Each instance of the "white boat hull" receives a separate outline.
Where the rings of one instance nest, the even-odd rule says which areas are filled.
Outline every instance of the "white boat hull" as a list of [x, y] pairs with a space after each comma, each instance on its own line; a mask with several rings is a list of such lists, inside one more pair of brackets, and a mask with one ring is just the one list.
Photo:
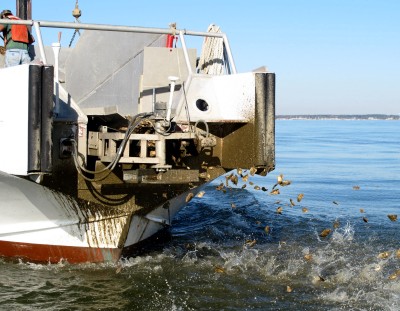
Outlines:
[[168, 208], [158, 207], [149, 214], [142, 216], [126, 214], [103, 214], [87, 207], [81, 206], [73, 199], [64, 195], [28, 181], [0, 172], [0, 194], [3, 199], [0, 205], [0, 256], [23, 259], [35, 262], [49, 262], [54, 263], [64, 260], [70, 263], [116, 261], [120, 259], [121, 254], [124, 249], [131, 249], [136, 244], [150, 237], [170, 224], [171, 219], [185, 203], [186, 194], [184, 194], [171, 200]]

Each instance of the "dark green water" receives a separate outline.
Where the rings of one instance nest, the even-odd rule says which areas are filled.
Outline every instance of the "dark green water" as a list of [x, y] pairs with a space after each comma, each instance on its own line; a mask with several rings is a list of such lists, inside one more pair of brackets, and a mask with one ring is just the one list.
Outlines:
[[[400, 221], [390, 221], [387, 214], [400, 214], [400, 142], [398, 138], [400, 123], [393, 121], [277, 121], [277, 169], [267, 177], [251, 177], [245, 190], [240, 189], [244, 182], [223, 193], [214, 188], [226, 178], [219, 179], [207, 189], [203, 198], [195, 198], [177, 215], [170, 233], [170, 240], [155, 244], [143, 255], [124, 260], [117, 264], [99, 264], [72, 265], [65, 263], [54, 265], [0, 262], [0, 310], [400, 310], [400, 276], [394, 274], [400, 267]], [[280, 188], [280, 195], [269, 194], [280, 173], [293, 182], [289, 186]], [[325, 239], [319, 236], [322, 230], [330, 228], [331, 232]], [[266, 191], [253, 189], [255, 185], [270, 189]], [[299, 203], [296, 199], [300, 192], [305, 196]], [[282, 207], [282, 214], [276, 213], [277, 207]], [[267, 225], [271, 228], [268, 234], [264, 230]], [[291, 206], [290, 199], [294, 200], [295, 206]]]

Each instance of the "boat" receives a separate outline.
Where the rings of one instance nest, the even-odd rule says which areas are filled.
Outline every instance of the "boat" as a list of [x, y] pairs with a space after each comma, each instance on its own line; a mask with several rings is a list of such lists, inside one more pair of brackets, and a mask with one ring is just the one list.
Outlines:
[[[1, 20], [2, 23], [30, 25], [36, 42], [32, 51], [35, 57], [31, 64], [0, 69], [0, 85], [2, 97], [0, 108], [0, 140], [3, 144], [0, 159], [0, 257], [14, 260], [54, 263], [116, 262], [133, 254], [139, 245], [146, 245], [156, 233], [170, 226], [174, 215], [213, 180], [227, 173], [236, 176], [238, 168], [247, 169], [249, 174], [266, 174], [275, 168], [275, 74], [263, 69], [245, 73], [237, 72], [227, 35], [213, 25], [206, 31], [193, 31], [176, 27], [156, 28], [61, 22], [26, 19], [22, 20]], [[41, 34], [49, 28], [79, 30], [79, 39], [73, 47], [61, 47], [60, 40], [46, 47]], [[204, 37], [202, 49], [187, 47], [189, 37]], [[5, 58], [0, 54], [0, 65]]]

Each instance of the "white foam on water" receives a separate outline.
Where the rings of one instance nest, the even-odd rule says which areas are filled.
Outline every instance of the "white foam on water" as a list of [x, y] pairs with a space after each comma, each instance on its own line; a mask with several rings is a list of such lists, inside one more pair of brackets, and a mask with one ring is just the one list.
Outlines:
[[347, 243], [353, 241], [355, 232], [354, 227], [349, 223], [351, 222], [347, 222], [346, 226], [339, 228], [335, 230], [334, 231], [332, 235], [331, 241], [334, 243], [342, 244]]

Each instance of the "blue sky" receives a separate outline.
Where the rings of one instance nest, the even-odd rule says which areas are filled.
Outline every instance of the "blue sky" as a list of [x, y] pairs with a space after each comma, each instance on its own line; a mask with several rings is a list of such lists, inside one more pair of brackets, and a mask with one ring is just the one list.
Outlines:
[[[125, 0], [107, 1], [79, 0], [79, 6], [82, 11], [81, 22], [166, 28], [172, 22], [177, 22], [178, 28], [203, 31], [212, 23], [219, 25], [228, 36], [238, 71], [246, 72], [264, 65], [277, 74], [277, 89], [276, 96], [277, 114], [364, 114], [371, 113], [400, 114], [400, 11], [400, 0], [394, 0], [252, 0], [244, 1], [235, 0], [225, 1], [206, 0], [200, 1], [177, 0], [173, 1], [143, 1]], [[76, 0], [32, 0], [33, 19], [44, 20], [73, 21], [72, 13]], [[73, 33], [63, 29], [62, 45], [67, 47]], [[4, 0], [0, 2], [4, 7], [15, 11], [15, 0]], [[56, 32], [44, 35], [44, 39], [48, 44], [57, 40]]]

